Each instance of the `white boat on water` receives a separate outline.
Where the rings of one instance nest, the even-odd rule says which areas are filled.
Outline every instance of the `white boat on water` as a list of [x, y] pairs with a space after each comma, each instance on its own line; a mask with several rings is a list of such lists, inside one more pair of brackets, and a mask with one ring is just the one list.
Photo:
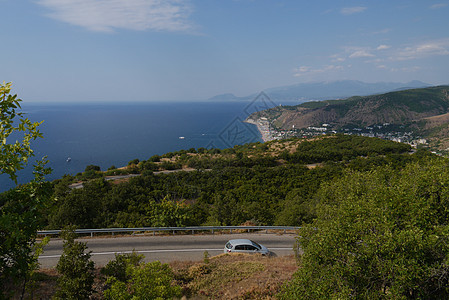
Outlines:
[[180, 135], [179, 139], [185, 139], [185, 137], [181, 136]]

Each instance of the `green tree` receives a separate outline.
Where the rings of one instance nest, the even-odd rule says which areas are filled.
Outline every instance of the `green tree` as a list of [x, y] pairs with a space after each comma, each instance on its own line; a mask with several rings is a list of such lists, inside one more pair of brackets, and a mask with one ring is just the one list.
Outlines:
[[126, 271], [129, 266], [136, 266], [140, 265], [142, 260], [144, 259], [144, 255], [140, 254], [140, 255], [133, 251], [132, 253], [120, 254], [115, 254], [115, 259], [108, 262], [106, 266], [101, 269], [101, 274], [102, 274], [108, 277], [113, 277], [118, 280], [124, 282], [130, 279], [127, 274]]
[[[0, 174], [8, 174], [11, 179], [17, 183], [17, 177], [16, 172], [24, 168], [27, 164], [30, 157], [35, 156], [31, 147], [31, 141], [43, 137], [38, 128], [42, 122], [32, 122], [27, 118], [24, 117], [24, 113], [17, 110], [21, 108], [20, 103], [22, 100], [15, 95], [10, 95], [12, 83], [4, 83], [0, 85], [0, 159]], [[8, 143], [8, 138], [14, 133], [15, 143]]]
[[175, 200], [170, 200], [168, 196], [167, 196], [158, 203], [151, 203], [154, 204], [150, 206], [151, 210], [149, 213], [150, 215], [150, 222], [152, 226], [159, 227], [181, 227], [186, 226], [189, 221], [188, 209], [187, 205], [183, 202], [173, 201]]
[[297, 188], [290, 191], [286, 196], [285, 200], [280, 203], [281, 210], [277, 213], [276, 218], [275, 225], [293, 226], [297, 226], [301, 225], [305, 223], [310, 223], [315, 216], [314, 211], [314, 203], [307, 193], [304, 188], [302, 189]]
[[237, 225], [242, 223], [249, 219], [247, 217], [245, 214], [245, 210], [243, 206], [236, 198], [232, 193], [228, 192], [224, 196], [220, 194], [216, 194], [214, 198], [214, 202], [210, 212], [210, 216], [208, 222], [210, 224], [216, 224], [222, 226], [226, 226]]
[[56, 268], [60, 275], [58, 279], [58, 289], [55, 295], [54, 299], [88, 299], [93, 292], [92, 285], [94, 281], [94, 277], [93, 273], [94, 269], [94, 263], [90, 260], [91, 254], [85, 252], [87, 248], [86, 243], [75, 241], [76, 236], [73, 225], [72, 227], [68, 227], [61, 232], [62, 237], [64, 238], [63, 251]]
[[52, 228], [62, 228], [68, 225], [74, 225], [79, 228], [98, 228], [105, 227], [103, 220], [105, 212], [103, 208], [104, 201], [103, 198], [110, 188], [110, 185], [102, 178], [98, 178], [85, 183], [83, 188], [73, 190], [68, 193], [59, 195], [58, 204], [49, 218], [49, 226]]
[[173, 284], [174, 276], [170, 267], [166, 264], [162, 264], [158, 261], [154, 261], [149, 263], [137, 266], [129, 265], [127, 269], [127, 275], [129, 279], [125, 282], [121, 281], [114, 277], [110, 277], [107, 282], [110, 286], [110, 288], [104, 292], [105, 299], [171, 299], [181, 296], [181, 287], [177, 286]]
[[137, 165], [139, 163], [139, 159], [135, 158], [137, 159], [134, 159], [128, 162], [128, 166], [135, 165]]
[[414, 163], [399, 171], [386, 167], [368, 172], [353, 172], [334, 182], [324, 185], [317, 194], [320, 202], [317, 209], [317, 219], [310, 225], [302, 227], [297, 239], [300, 267], [281, 298], [292, 299], [447, 299], [449, 295], [449, 168], [448, 161], [436, 160], [427, 160], [420, 163]]
[[86, 165], [85, 172], [92, 171], [101, 171], [101, 168], [99, 166], [95, 165], [88, 165], [87, 167]]
[[[17, 187], [0, 195], [0, 299], [10, 297], [14, 289], [20, 284], [23, 286], [21, 298], [35, 266], [38, 258], [32, 253], [35, 251], [37, 230], [44, 226], [44, 215], [51, 198], [51, 187], [48, 182], [44, 182], [44, 176], [49, 174], [51, 170], [45, 167], [47, 160], [44, 158], [34, 166], [34, 179], [28, 184]], [[43, 137], [38, 128], [42, 122], [32, 122], [24, 117], [24, 113], [20, 111], [20, 99], [15, 95], [10, 95], [12, 83], [2, 83], [0, 87], [0, 174], [7, 174], [17, 185], [17, 171], [23, 169], [34, 154], [31, 148], [31, 141]], [[15, 143], [10, 143], [11, 137], [14, 137]]]

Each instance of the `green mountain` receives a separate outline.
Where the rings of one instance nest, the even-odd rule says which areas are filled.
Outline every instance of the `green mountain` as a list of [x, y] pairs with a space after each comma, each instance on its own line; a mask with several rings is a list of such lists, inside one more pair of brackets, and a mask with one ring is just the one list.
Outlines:
[[430, 139], [434, 144], [438, 142], [438, 147], [446, 149], [449, 144], [449, 85], [391, 92], [383, 94], [360, 97], [352, 97], [342, 100], [333, 100], [308, 102], [295, 106], [280, 106], [253, 114], [248, 118], [255, 119], [266, 117], [275, 128], [285, 130], [293, 128], [299, 129], [314, 126], [320, 126], [325, 123], [337, 129], [353, 126], [365, 127], [388, 123], [404, 126], [423, 137]]

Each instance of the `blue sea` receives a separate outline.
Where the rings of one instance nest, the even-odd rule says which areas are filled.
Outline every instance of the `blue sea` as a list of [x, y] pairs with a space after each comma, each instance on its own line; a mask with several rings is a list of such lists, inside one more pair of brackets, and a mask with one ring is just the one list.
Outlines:
[[[132, 159], [145, 160], [156, 154], [160, 155], [168, 152], [199, 147], [224, 149], [239, 144], [262, 141], [256, 126], [242, 122], [250, 113], [273, 105], [262, 101], [217, 103], [218, 102], [191, 102], [98, 104], [23, 104], [22, 106], [27, 118], [33, 121], [44, 121], [40, 128], [45, 138], [36, 141], [31, 145], [36, 154], [32, 161], [47, 155], [53, 172], [47, 179], [52, 180], [60, 178], [65, 174], [76, 174], [83, 171], [87, 165], [99, 165], [103, 171], [113, 165], [117, 167], [124, 166]], [[10, 189], [15, 185], [4, 173], [0, 178], [0, 192]], [[19, 183], [25, 183], [32, 179], [32, 167], [19, 172]]]

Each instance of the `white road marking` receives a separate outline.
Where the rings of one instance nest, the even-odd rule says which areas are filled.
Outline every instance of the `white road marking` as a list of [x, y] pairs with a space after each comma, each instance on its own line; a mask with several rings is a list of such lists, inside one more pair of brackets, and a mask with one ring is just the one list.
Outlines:
[[[218, 249], [171, 249], [149, 250], [138, 250], [134, 251], [136, 253], [159, 253], [180, 252], [194, 252], [215, 251], [223, 251], [223, 247]], [[133, 251], [119, 251], [117, 252], [107, 252], [91, 253], [91, 255], [107, 255], [124, 254], [128, 254], [132, 253]], [[62, 256], [60, 255], [47, 255], [45, 256], [39, 256], [39, 259], [52, 258], [58, 258]], [[292, 248], [269, 248], [272, 250], [292, 250]]]

